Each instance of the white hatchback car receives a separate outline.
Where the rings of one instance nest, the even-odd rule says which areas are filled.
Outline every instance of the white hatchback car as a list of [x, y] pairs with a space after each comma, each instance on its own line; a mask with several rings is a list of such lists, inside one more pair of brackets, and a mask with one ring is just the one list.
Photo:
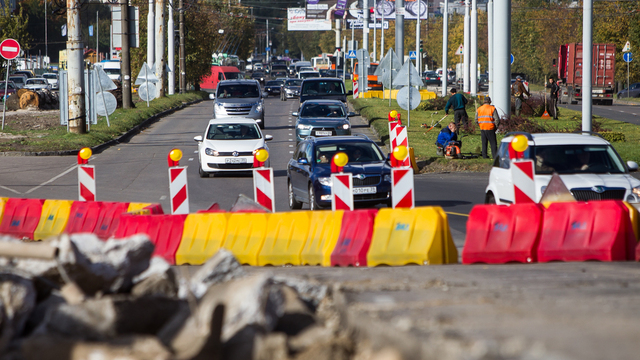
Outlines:
[[[254, 119], [246, 118], [226, 118], [222, 119], [211, 119], [208, 124], [203, 136], [195, 136], [194, 139], [198, 145], [199, 173], [202, 178], [218, 172], [251, 171], [253, 166], [254, 152], [262, 148], [268, 150], [266, 143], [274, 138], [270, 135], [263, 135]], [[269, 167], [269, 159], [265, 165]]]
[[[521, 133], [528, 137], [529, 146], [524, 156], [535, 161], [535, 177], [534, 175], [536, 201], [540, 200], [553, 174], [557, 173], [577, 201], [601, 200], [622, 200], [635, 203], [640, 202], [640, 181], [628, 173], [638, 170], [638, 164], [630, 160], [625, 164], [611, 144], [599, 136], [589, 136], [581, 134], [552, 133], [536, 134]], [[510, 204], [514, 202], [514, 192], [510, 172], [509, 144], [513, 138], [509, 133], [501, 143], [490, 174], [489, 183], [486, 189], [485, 203]]]

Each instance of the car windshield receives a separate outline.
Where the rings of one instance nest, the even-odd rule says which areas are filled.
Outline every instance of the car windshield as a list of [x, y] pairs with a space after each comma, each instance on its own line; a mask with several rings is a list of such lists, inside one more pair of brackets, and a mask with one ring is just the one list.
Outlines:
[[27, 84], [44, 85], [48, 84], [47, 83], [46, 80], [42, 79], [28, 79], [27, 82]]
[[47, 79], [57, 79], [57, 76], [54, 74], [44, 74], [43, 77]]
[[375, 72], [378, 66], [379, 65], [371, 64], [370, 65], [368, 72], [369, 75], [374, 75]]
[[308, 103], [304, 103], [300, 115], [301, 118], [314, 118], [333, 117], [333, 118], [345, 116], [344, 107], [340, 104], [328, 104]]
[[217, 98], [253, 98], [260, 97], [260, 92], [259, 88], [255, 85], [251, 84], [245, 84], [227, 85], [219, 84], [217, 92]]
[[4, 91], [6, 85], [8, 89], [13, 89], [15, 88], [13, 83], [11, 82], [10, 81], [7, 85], [3, 80], [1, 83], [0, 81], [0, 90], [3, 91]]
[[109, 75], [120, 75], [121, 71], [120, 69], [102, 69]]
[[238, 79], [243, 79], [243, 77], [241, 75], [241, 73], [231, 72], [225, 72], [224, 75], [225, 79], [229, 80]]
[[329, 165], [328, 159], [331, 159], [337, 152], [343, 152], [347, 154], [349, 163], [367, 163], [384, 161], [384, 157], [375, 144], [364, 142], [345, 142], [345, 143], [321, 145], [316, 146], [316, 162]]
[[261, 135], [255, 124], [211, 124], [207, 132], [207, 140], [243, 140], [260, 139]]
[[302, 79], [293, 79], [291, 80], [287, 80], [286, 82], [286, 86], [300, 86], [302, 83]]
[[281, 85], [281, 81], [268, 81], [266, 84], [266, 86], [279, 86]]
[[20, 76], [18, 77], [9, 77], [9, 80], [14, 82], [15, 83], [24, 83], [24, 78]]
[[549, 145], [547, 146], [535, 146], [534, 155], [534, 159], [536, 163], [536, 174], [551, 174], [555, 172], [559, 174], [588, 173], [609, 174], [613, 173], [618, 174], [626, 172], [625, 166], [611, 145]]
[[299, 74], [301, 79], [311, 78], [315, 78], [320, 77], [319, 73], [317, 72], [303, 72]]
[[305, 82], [302, 91], [303, 94], [308, 95], [327, 95], [325, 94], [334, 95], [341, 95], [345, 94], [345, 90], [342, 81], [336, 81], [327, 80], [323, 81], [315, 81]]

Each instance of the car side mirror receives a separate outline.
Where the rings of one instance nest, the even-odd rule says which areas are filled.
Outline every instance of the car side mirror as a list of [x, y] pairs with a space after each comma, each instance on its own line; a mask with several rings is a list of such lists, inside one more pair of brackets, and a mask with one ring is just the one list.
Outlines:
[[627, 165], [629, 169], [629, 171], [634, 172], [638, 171], [639, 166], [638, 165], [636, 162], [632, 161], [627, 161]]
[[295, 117], [299, 116], [299, 113], [297, 112], [292, 112], [292, 116], [296, 116]]
[[198, 142], [202, 142], [203, 140], [203, 136], [199, 135], [200, 136], [195, 136], [194, 139], [194, 141]]
[[273, 140], [273, 136], [271, 135], [265, 135], [265, 141], [269, 141]]
[[213, 100], [214, 98], [215, 100], [215, 94], [211, 93], [209, 95], [209, 99]]
[[297, 164], [305, 165], [309, 163], [307, 159], [305, 158], [299, 158], [297, 162], [299, 163]]
[[358, 115], [354, 112], [349, 112], [347, 115], [347, 117], [353, 117]]
[[353, 91], [351, 90], [350, 89], [347, 93], [347, 96], [352, 96], [353, 95]]

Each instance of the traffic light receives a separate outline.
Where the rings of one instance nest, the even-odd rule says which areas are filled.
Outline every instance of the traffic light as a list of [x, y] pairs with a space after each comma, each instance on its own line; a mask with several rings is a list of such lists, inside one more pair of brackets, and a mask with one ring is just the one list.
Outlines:
[[419, 44], [419, 48], [420, 52], [423, 52], [423, 40], [420, 40]]

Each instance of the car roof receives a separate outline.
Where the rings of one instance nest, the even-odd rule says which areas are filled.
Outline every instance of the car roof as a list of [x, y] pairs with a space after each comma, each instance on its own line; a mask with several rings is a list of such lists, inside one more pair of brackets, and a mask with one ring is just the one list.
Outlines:
[[[312, 78], [304, 79], [305, 82], [320, 81], [324, 82], [326, 81], [333, 80], [342, 82], [342, 80], [341, 78], [333, 77], [325, 77], [321, 78]], [[314, 72], [316, 72], [315, 70]], [[303, 73], [305, 73], [304, 71]]]
[[302, 106], [303, 106], [308, 103], [313, 104], [339, 104], [344, 106], [344, 104], [341, 100], [335, 99], [310, 99], [312, 100], [307, 100], [303, 102]]
[[208, 124], [210, 125], [215, 124], [256, 124], [255, 120], [250, 118], [236, 117], [227, 117], [229, 118], [210, 119]]
[[236, 84], [257, 84], [257, 81], [253, 79], [233, 79], [229, 80], [223, 80], [218, 83], [219, 84], [228, 84], [232, 85]]
[[[543, 133], [539, 134], [531, 134], [535, 146], [560, 145], [609, 145], [610, 143], [603, 139], [597, 136], [568, 133]], [[503, 138], [502, 142], [510, 142], [514, 136], [511, 136]]]

